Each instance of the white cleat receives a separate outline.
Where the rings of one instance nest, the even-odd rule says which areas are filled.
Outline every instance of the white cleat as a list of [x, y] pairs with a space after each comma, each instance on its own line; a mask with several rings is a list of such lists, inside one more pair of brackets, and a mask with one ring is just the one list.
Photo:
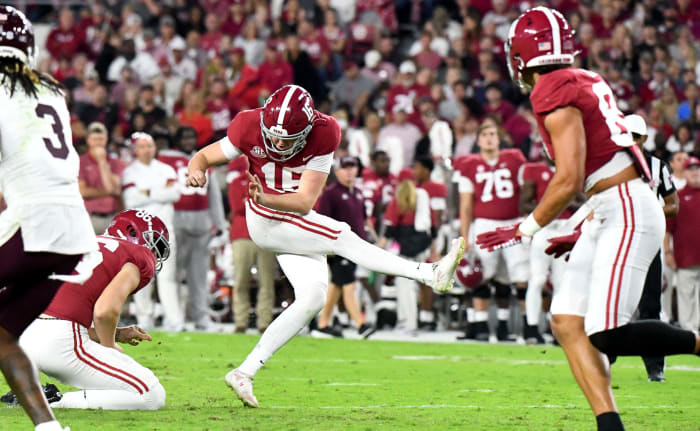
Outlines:
[[225, 382], [237, 395], [239, 399], [243, 402], [244, 406], [255, 408], [260, 407], [257, 400], [253, 393], [253, 378], [241, 372], [236, 368], [225, 375]]
[[441, 259], [433, 265], [433, 279], [431, 286], [435, 291], [443, 293], [447, 292], [452, 289], [454, 282], [454, 275], [459, 263], [462, 259], [465, 248], [465, 241], [463, 237], [458, 238], [453, 240], [447, 254]]

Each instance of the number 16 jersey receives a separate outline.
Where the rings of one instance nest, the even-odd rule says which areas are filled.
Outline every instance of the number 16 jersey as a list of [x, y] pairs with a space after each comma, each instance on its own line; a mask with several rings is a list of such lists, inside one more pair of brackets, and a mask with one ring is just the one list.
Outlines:
[[63, 95], [52, 91], [40, 84], [37, 98], [25, 94], [20, 85], [15, 88], [14, 94], [10, 95], [8, 84], [0, 85], [0, 104], [3, 108], [0, 118], [0, 188], [8, 208], [0, 215], [0, 246], [21, 228], [25, 251], [41, 251], [65, 254], [79, 254], [98, 249], [94, 233], [78, 187], [79, 158], [73, 146], [69, 115]]
[[495, 220], [510, 220], [520, 217], [518, 201], [519, 195], [518, 172], [520, 168], [526, 161], [521, 151], [517, 149], [500, 150], [498, 158], [492, 161], [487, 161], [479, 154], [468, 155], [459, 160], [456, 167], [459, 172], [459, 193], [473, 193], [473, 219], [480, 218]]

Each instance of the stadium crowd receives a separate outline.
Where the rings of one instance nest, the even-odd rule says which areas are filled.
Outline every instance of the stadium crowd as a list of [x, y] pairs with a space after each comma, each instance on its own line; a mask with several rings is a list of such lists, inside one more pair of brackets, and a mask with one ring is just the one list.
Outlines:
[[[81, 154], [80, 186], [96, 232], [102, 233], [114, 214], [124, 207], [147, 207], [166, 220], [176, 239], [175, 256], [157, 279], [165, 329], [182, 330], [186, 316], [179, 313], [187, 296], [187, 316], [200, 329], [212, 329], [210, 308], [230, 303], [230, 292], [209, 285], [232, 285], [236, 331], [248, 328], [249, 290], [253, 284], [260, 289], [254, 326], [263, 331], [272, 319], [272, 308], [290, 299], [279, 280], [273, 259], [249, 240], [242, 211], [247, 188], [245, 160], [234, 160], [227, 169], [209, 173], [215, 180], [205, 189], [188, 189], [184, 183], [188, 156], [195, 150], [225, 136], [228, 125], [239, 111], [261, 106], [269, 94], [291, 82], [309, 90], [318, 110], [332, 115], [340, 122], [344, 134], [336, 156], [340, 170], [358, 163], [356, 185], [364, 197], [366, 237], [387, 245], [420, 242], [420, 249], [400, 253], [415, 259], [438, 259], [447, 238], [459, 233], [458, 188], [451, 180], [458, 158], [478, 152], [477, 133], [486, 120], [497, 125], [500, 148], [516, 148], [530, 162], [543, 160], [542, 144], [528, 99], [509, 79], [503, 46], [511, 21], [528, 8], [542, 3], [563, 13], [577, 33], [577, 65], [600, 73], [608, 82], [623, 113], [639, 115], [646, 120], [648, 137], [644, 149], [669, 162], [682, 204], [679, 219], [669, 224], [669, 237], [664, 246], [667, 282], [663, 311], [674, 320], [672, 289], [677, 288], [681, 326], [697, 331], [700, 326], [700, 256], [694, 244], [700, 243], [700, 230], [691, 226], [700, 205], [692, 190], [699, 188], [700, 142], [700, 10], [698, 1], [560, 0], [537, 2], [502, 0], [121, 0], [89, 1], [87, 5], [56, 0], [56, 6], [27, 6], [25, 10], [33, 23], [56, 23], [40, 49], [39, 69], [51, 74], [67, 88], [74, 143]], [[405, 331], [437, 327], [431, 290], [397, 282], [397, 327]], [[382, 302], [392, 282], [356, 270], [363, 289], [357, 289], [368, 321], [383, 324]], [[424, 237], [403, 238], [401, 205], [412, 196], [417, 219], [422, 195], [410, 183], [427, 192], [430, 209]], [[152, 327], [159, 312], [151, 300], [151, 290], [144, 289], [133, 310], [143, 327]], [[342, 276], [336, 284], [344, 289], [347, 282]], [[178, 285], [186, 279], [187, 295]]]

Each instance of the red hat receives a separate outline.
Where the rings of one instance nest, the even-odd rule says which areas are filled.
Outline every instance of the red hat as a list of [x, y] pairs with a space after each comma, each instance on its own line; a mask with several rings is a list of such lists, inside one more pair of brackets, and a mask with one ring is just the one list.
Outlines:
[[687, 169], [692, 166], [700, 165], [700, 159], [697, 157], [693, 156], [689, 156], [685, 161], [683, 167], [683, 169]]
[[244, 56], [245, 54], [245, 52], [243, 48], [236, 46], [238, 47], [233, 47], [230, 52], [233, 55], [237, 54], [238, 55]]
[[403, 168], [399, 173], [398, 177], [398, 181], [401, 182], [405, 180], [409, 180], [413, 181], [414, 177], [412, 169], [408, 168]]

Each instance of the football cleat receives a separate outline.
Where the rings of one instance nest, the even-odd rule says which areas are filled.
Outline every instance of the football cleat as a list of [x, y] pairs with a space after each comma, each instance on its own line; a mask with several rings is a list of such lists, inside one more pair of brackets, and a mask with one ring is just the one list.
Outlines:
[[9, 391], [9, 392], [0, 397], [0, 402], [5, 403], [8, 407], [15, 406], [19, 405], [19, 401], [15, 395], [12, 391]]
[[228, 373], [225, 377], [226, 384], [231, 388], [246, 407], [257, 408], [259, 405], [257, 400], [253, 393], [253, 377], [243, 373], [236, 368]]
[[465, 242], [464, 238], [460, 237], [453, 240], [450, 248], [447, 254], [441, 259], [437, 263], [433, 264], [433, 279], [430, 285], [436, 292], [445, 293], [452, 289], [454, 282], [454, 276], [458, 265], [462, 259], [465, 247]]
[[42, 387], [43, 391], [46, 398], [49, 404], [57, 402], [62, 399], [62, 395], [59, 389], [53, 384], [48, 383]]
[[363, 323], [358, 329], [358, 334], [364, 339], [366, 339], [376, 332], [376, 328], [373, 324]]
[[318, 338], [322, 339], [324, 338], [328, 339], [333, 338], [343, 338], [342, 332], [328, 325], [327, 327], [315, 329], [311, 331], [311, 338]]

